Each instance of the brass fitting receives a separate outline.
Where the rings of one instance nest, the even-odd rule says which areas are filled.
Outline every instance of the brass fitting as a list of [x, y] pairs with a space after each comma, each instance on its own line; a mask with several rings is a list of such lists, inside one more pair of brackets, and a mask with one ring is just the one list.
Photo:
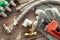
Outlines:
[[34, 32], [30, 33], [25, 33], [26, 36], [36, 36], [37, 34], [37, 32]]
[[37, 32], [34, 32], [32, 28], [30, 28], [29, 31], [29, 33], [25, 33], [25, 36], [36, 36], [37, 34]]

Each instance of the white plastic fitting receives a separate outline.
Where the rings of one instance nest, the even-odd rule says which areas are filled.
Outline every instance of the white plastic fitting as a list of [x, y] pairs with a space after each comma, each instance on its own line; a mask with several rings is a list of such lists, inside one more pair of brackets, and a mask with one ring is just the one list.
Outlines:
[[6, 5], [5, 9], [10, 12], [13, 11], [7, 6]]
[[44, 13], [46, 12], [40, 9], [36, 9], [35, 14], [38, 16], [42, 14], [43, 13]]
[[7, 6], [11, 5], [6, 1], [5, 2], [6, 6], [5, 9], [10, 12], [13, 11]]
[[40, 9], [36, 9], [35, 13], [37, 16], [40, 12]]
[[0, 14], [1, 15], [4, 17], [7, 17], [6, 13], [4, 13], [5, 9], [2, 7], [0, 7], [0, 10], [2, 10]]
[[18, 22], [15, 18], [13, 25], [17, 25], [18, 23]]
[[36, 19], [38, 20], [40, 18], [45, 18], [49, 19], [49, 17], [44, 10], [38, 9], [35, 11], [36, 16], [37, 14]]
[[25, 27], [29, 26], [29, 28], [32, 24], [32, 21], [28, 20], [30, 19], [25, 19], [25, 20], [22, 25]]
[[39, 20], [39, 16], [36, 16], [36, 20]]
[[1, 15], [6, 18], [7, 17], [6, 13], [2, 12], [1, 11]]
[[10, 3], [11, 5], [15, 7], [17, 5], [12, 1], [14, 0], [11, 0]]
[[38, 22], [39, 21], [34, 21], [33, 23], [34, 27], [36, 27]]
[[0, 6], [0, 11], [1, 9], [4, 13], [5, 9], [4, 8]]
[[7, 33], [11, 33], [11, 30], [4, 24], [3, 23], [4, 28]]

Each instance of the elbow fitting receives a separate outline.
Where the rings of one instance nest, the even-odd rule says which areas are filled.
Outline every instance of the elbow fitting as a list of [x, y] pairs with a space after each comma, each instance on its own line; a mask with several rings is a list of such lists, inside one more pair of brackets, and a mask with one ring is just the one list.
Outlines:
[[32, 21], [28, 20], [30, 19], [25, 19], [25, 20], [22, 25], [25, 27], [29, 26], [29, 28], [32, 24]]

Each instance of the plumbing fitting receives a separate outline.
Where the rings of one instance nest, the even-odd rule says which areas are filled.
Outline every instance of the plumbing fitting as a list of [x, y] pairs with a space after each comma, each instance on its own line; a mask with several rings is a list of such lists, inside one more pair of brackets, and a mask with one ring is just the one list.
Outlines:
[[1, 15], [6, 18], [8, 16], [3, 12], [1, 12]]
[[32, 32], [34, 33], [25, 33], [26, 36], [36, 36], [37, 34], [37, 32]]
[[40, 14], [41, 13], [43, 12], [44, 14], [44, 11], [40, 9], [36, 9], [35, 13], [38, 17]]
[[10, 34], [11, 32], [11, 30], [4, 24], [3, 23], [4, 29], [5, 31]]
[[[9, 6], [9, 3], [8, 2], [4, 0], [0, 0], [1, 3], [2, 1], [6, 2], [7, 6]], [[7, 3], [8, 3], [8, 4], [7, 5]]]
[[36, 36], [37, 34], [37, 32], [34, 32], [35, 28], [36, 25], [37, 27], [37, 21], [34, 22], [30, 25], [32, 26], [27, 28], [29, 28], [28, 33], [25, 33], [25, 36]]
[[32, 21], [28, 20], [30, 19], [25, 19], [25, 20], [22, 25], [25, 27], [29, 27], [28, 26], [30, 27], [32, 25]]
[[35, 28], [30, 27], [27, 34], [26, 32], [25, 35], [26, 36], [36, 36], [37, 34], [37, 32], [34, 32]]
[[15, 7], [17, 5], [12, 1], [14, 0], [6, 0], [7, 2], [11, 4], [11, 5]]
[[[33, 23], [33, 22], [28, 19], [25, 19], [25, 20], [22, 25], [25, 27], [28, 27], [29, 28], [28, 33], [25, 33], [25, 36], [36, 36], [37, 34], [37, 32], [34, 32], [35, 28], [34, 26], [36, 26], [36, 23], [37, 21]], [[32, 26], [32, 27], [31, 28], [31, 26]]]
[[39, 20], [39, 16], [36, 16], [36, 20]]
[[5, 10], [4, 8], [0, 6], [0, 12], [2, 11], [6, 11]]
[[[50, 18], [46, 15], [45, 11], [44, 11], [40, 9], [36, 9], [35, 14], [37, 15], [36, 18], [37, 20], [42, 17], [42, 15], [43, 15], [49, 19]], [[45, 17], [43, 17], [43, 18], [44, 18]]]
[[11, 12], [11, 9], [7, 6], [8, 2], [4, 1], [0, 1], [0, 6], [4, 8], [8, 11]]
[[0, 15], [4, 16], [2, 17], [7, 17], [7, 15], [3, 12], [5, 11], [3, 7], [0, 6]]
[[34, 4], [29, 7], [22, 13], [16, 18], [16, 21], [15, 19], [13, 24], [16, 26], [17, 25], [20, 20], [21, 22], [21, 18], [22, 18], [27, 14], [28, 14], [29, 11], [31, 11], [31, 9], [35, 7], [44, 3], [50, 3], [60, 5], [60, 1], [53, 0], [55, 1], [49, 0], [45, 0], [47, 1], [37, 1], [33, 3]]
[[36, 27], [37, 27], [37, 25], [38, 21], [34, 21], [33, 26]]

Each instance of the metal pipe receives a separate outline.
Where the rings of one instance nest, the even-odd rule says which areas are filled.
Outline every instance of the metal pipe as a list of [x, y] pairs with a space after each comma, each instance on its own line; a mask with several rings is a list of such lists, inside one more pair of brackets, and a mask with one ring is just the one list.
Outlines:
[[60, 5], [60, 1], [54, 1], [48, 0], [50, 1], [37, 1], [33, 3], [34, 4], [29, 7], [22, 13], [16, 18], [16, 21], [15, 19], [13, 24], [16, 25], [17, 25], [19, 21], [21, 21], [22, 18], [33, 8], [44, 3], [51, 3]]

